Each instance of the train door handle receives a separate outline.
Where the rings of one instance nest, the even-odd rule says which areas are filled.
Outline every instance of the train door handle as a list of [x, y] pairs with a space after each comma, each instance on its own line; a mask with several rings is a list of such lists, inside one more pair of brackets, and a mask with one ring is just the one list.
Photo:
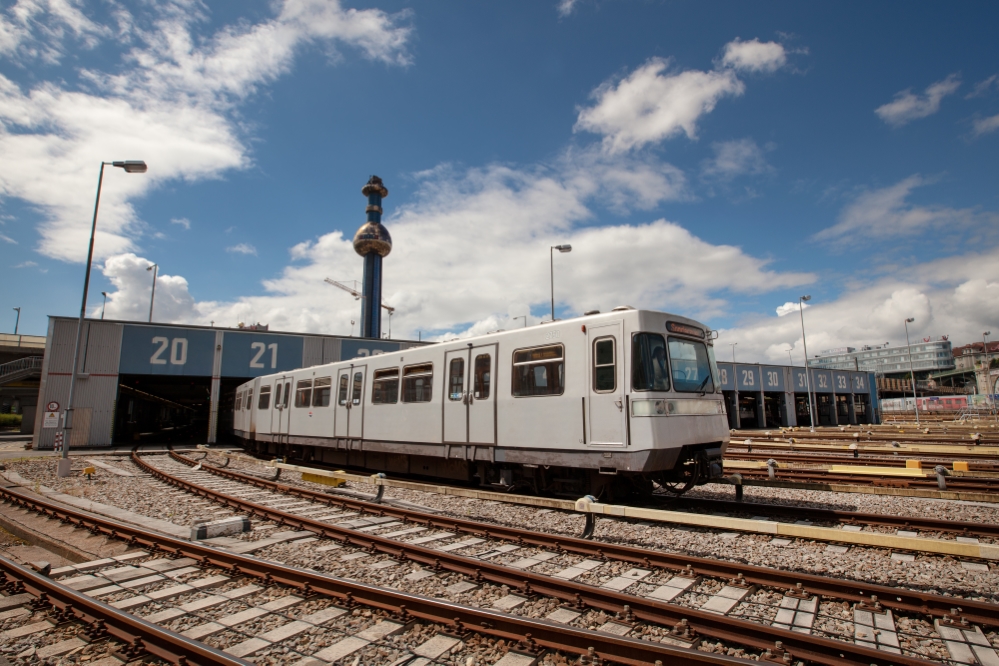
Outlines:
[[615, 401], [615, 405], [618, 407], [619, 411], [623, 411], [623, 403], [621, 399], [620, 398], [616, 400]]

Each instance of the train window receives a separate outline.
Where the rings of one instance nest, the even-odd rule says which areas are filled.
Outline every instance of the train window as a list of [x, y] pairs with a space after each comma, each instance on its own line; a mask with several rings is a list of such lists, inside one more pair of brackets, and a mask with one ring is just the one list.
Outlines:
[[488, 399], [490, 394], [491, 374], [491, 356], [488, 354], [483, 354], [476, 357], [474, 365], [474, 399]]
[[295, 402], [295, 407], [309, 407], [311, 403], [311, 393], [312, 379], [306, 380], [299, 380], [296, 385]]
[[258, 400], [258, 409], [263, 410], [269, 409], [270, 405], [271, 392], [272, 388], [269, 386], [261, 386], [260, 393]]
[[710, 369], [710, 363], [704, 343], [669, 337], [668, 346], [674, 387], [676, 391], [685, 392], [704, 392], [713, 393], [714, 389]]
[[283, 407], [286, 408], [289, 406], [290, 395], [291, 389], [291, 383], [286, 381], [284, 392]]
[[314, 382], [314, 387], [312, 401], [312, 407], [324, 407], [330, 405], [331, 383], [331, 377], [323, 377], [321, 378], [316, 378]]
[[342, 406], [347, 405], [347, 398], [349, 378], [347, 374], [343, 374], [340, 378], [338, 400], [338, 404]]
[[450, 401], [457, 401], [463, 399], [464, 389], [464, 366], [465, 362], [463, 358], [453, 358], [449, 365], [449, 384], [448, 393]]
[[281, 408], [281, 395], [282, 385], [279, 381], [275, 386], [274, 399], [274, 404], [275, 408]]
[[666, 391], [670, 389], [669, 373], [666, 361], [666, 348], [665, 341], [662, 335], [653, 333], [640, 333], [633, 336], [633, 359], [632, 364], [633, 370], [632, 383], [634, 391]]
[[242, 404], [242, 396], [243, 398], [242, 392], [237, 392], [234, 407], [234, 411], [238, 411], [241, 410]]
[[363, 372], [356, 372], [353, 377], [352, 398], [352, 405], [359, 405], [361, 401], [363, 378]]
[[249, 389], [246, 393], [244, 401], [244, 409], [249, 410], [252, 408], [252, 404], [253, 390]]
[[561, 395], [564, 391], [564, 349], [561, 344], [544, 347], [515, 351], [513, 355], [512, 394], [518, 397], [553, 395]]
[[372, 399], [372, 404], [396, 404], [398, 401], [399, 377], [399, 368], [390, 368], [375, 371], [373, 380]]
[[609, 392], [616, 390], [616, 371], [615, 346], [613, 338], [605, 338], [594, 341], [594, 391], [599, 392]]
[[433, 365], [429, 363], [404, 367], [403, 378], [403, 402], [431, 402], [432, 394]]

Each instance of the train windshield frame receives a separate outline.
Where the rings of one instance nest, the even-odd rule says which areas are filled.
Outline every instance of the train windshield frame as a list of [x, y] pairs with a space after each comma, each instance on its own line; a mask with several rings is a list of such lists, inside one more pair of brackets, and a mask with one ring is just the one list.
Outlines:
[[693, 340], [669, 336], [667, 344], [670, 362], [674, 391], [690, 393], [714, 393], [715, 389], [710, 360], [706, 345], [702, 342]]

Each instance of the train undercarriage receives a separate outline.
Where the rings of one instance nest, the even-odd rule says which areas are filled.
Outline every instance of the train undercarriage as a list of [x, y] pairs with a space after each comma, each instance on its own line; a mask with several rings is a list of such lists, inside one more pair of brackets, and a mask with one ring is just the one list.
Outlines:
[[609, 502], [629, 498], [650, 497], [654, 495], [679, 496], [696, 486], [722, 475], [720, 445], [700, 445], [682, 448], [674, 469], [635, 473], [542, 465], [455, 460], [432, 457], [381, 452], [336, 450], [327, 447], [255, 441], [243, 441], [247, 451], [261, 457], [282, 457], [288, 462], [357, 471], [382, 472], [398, 476], [432, 480], [444, 479], [499, 491], [572, 498], [591, 495], [599, 501]]

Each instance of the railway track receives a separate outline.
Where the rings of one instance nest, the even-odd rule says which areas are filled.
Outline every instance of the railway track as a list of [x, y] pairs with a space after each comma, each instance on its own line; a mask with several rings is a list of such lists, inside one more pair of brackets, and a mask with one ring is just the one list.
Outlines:
[[[936, 465], [952, 466], [955, 458], [945, 458], [937, 455], [921, 453], [908, 453], [904, 455], [891, 455], [891, 453], [863, 454], [855, 457], [848, 452], [830, 455], [821, 452], [803, 451], [795, 449], [754, 451], [731, 446], [726, 452], [726, 457], [733, 459], [750, 460], [767, 460], [772, 458], [778, 461], [812, 464], [839, 464], [881, 467], [906, 467], [907, 461], [911, 459], [920, 460], [924, 468], [931, 469]], [[994, 459], [986, 461], [967, 461], [968, 471], [999, 472], [999, 460]]]
[[[424, 627], [423, 636], [429, 638], [396, 664], [429, 664], [434, 659], [418, 656], [433, 649], [426, 644], [455, 646], [474, 635], [505, 641], [514, 646], [495, 666], [524, 666], [534, 663], [546, 649], [581, 656], [580, 663], [659, 664], [736, 664], [745, 662], [720, 655], [537, 619], [405, 593], [183, 540], [72, 509], [12, 487], [0, 488], [3, 500], [97, 534], [128, 541], [136, 549], [126, 565], [120, 559], [97, 561], [53, 571], [50, 575], [68, 577], [64, 586], [9, 563], [2, 566], [8, 578], [7, 592], [23, 589], [55, 608], [55, 621], [102, 621], [94, 627], [129, 642], [122, 656], [141, 656], [145, 651], [173, 664], [245, 664], [244, 657], [256, 657], [278, 650], [279, 662], [311, 656], [320, 663], [351, 657], [393, 635], [418, 633], [415, 628]], [[279, 621], [256, 624], [266, 629], [217, 651], [190, 637], [178, 636], [155, 625], [191, 615], [196, 623], [186, 633], [204, 638], [262, 618]], [[313, 655], [297, 654], [280, 646], [310, 632], [323, 634], [331, 643]], [[244, 611], [210, 619], [198, 613], [243, 599], [252, 600]], [[143, 620], [131, 614], [151, 606], [157, 609]], [[90, 587], [88, 596], [72, 590], [69, 586]], [[91, 599], [99, 595], [114, 600], [108, 605]], [[29, 600], [7, 595], [8, 605]], [[343, 619], [365, 618], [359, 625], [343, 623]], [[267, 602], [259, 597], [269, 590]]]
[[[800, 483], [841, 484], [856, 484], [860, 483], [889, 486], [901, 488], [928, 489], [936, 490], [941, 487], [936, 475], [928, 474], [921, 477], [899, 477], [888, 474], [880, 475], [873, 473], [854, 474], [816, 469], [791, 468], [777, 466], [772, 478], [767, 468], [759, 468], [731, 467], [726, 471], [739, 473], [746, 479], [757, 479], [795, 482]], [[988, 494], [999, 494], [999, 478], [954, 477], [945, 476], [945, 489], [949, 491]]]
[[[583, 556], [596, 567], [609, 560], [639, 565], [634, 577], [667, 571], [672, 578], [694, 581], [700, 578], [730, 581], [729, 590], [741, 591], [740, 600], [755, 586], [779, 591], [781, 603], [802, 601], [819, 605], [824, 597], [859, 603], [853, 612], [885, 612], [889, 610], [917, 616], [942, 618], [953, 614], [955, 603], [961, 603], [963, 619], [973, 623], [994, 626], [999, 622], [999, 609], [994, 605], [853, 582], [652, 551], [470, 521], [362, 501], [268, 481], [239, 472], [207, 466], [199, 473], [200, 483], [163, 471], [138, 458], [136, 463], [170, 483], [235, 508], [341, 542], [348, 546], [419, 562], [465, 575], [474, 580], [506, 585], [522, 594], [548, 594], [576, 608], [594, 608], [668, 626], [681, 622], [698, 635], [762, 651], [779, 641], [793, 658], [822, 663], [877, 663], [878, 653], [854, 654], [855, 646], [840, 640], [789, 631], [683, 606], [668, 604], [540, 574], [478, 558], [454, 555], [450, 549], [426, 549], [388, 537], [380, 537], [271, 508], [224, 493], [218, 489], [240, 490], [236, 485], [248, 484], [270, 491], [301, 498], [313, 503], [448, 532], [449, 537], [460, 534], [505, 542], [517, 548], [545, 549], [550, 554]], [[227, 479], [214, 483], [203, 481], [208, 473]], [[174, 459], [190, 466], [196, 462], [174, 454]], [[919, 657], [891, 657], [896, 664], [907, 658], [919, 662]]]

